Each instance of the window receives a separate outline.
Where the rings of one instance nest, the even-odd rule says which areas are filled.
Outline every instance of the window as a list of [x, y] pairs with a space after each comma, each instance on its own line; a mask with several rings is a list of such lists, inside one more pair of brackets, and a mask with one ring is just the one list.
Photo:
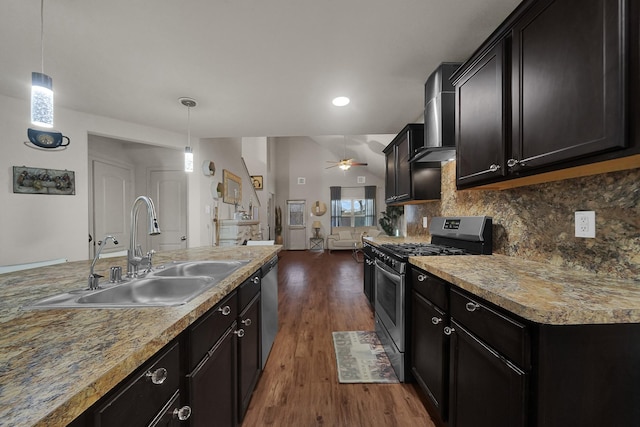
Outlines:
[[375, 226], [375, 200], [376, 186], [367, 186], [365, 187], [331, 187], [331, 226], [346, 226], [350, 227], [369, 226]]

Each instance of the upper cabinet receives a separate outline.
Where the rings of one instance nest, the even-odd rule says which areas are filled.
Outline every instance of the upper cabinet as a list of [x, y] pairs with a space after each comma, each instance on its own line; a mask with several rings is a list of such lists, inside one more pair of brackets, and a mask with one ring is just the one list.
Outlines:
[[456, 88], [457, 186], [463, 188], [567, 168], [581, 164], [637, 154], [638, 149], [615, 152], [629, 146], [627, 109], [629, 57], [629, 19], [637, 20], [637, 16], [630, 19], [628, 0], [586, 0], [579, 2], [564, 0], [537, 0], [524, 2], [453, 76]]
[[421, 145], [424, 137], [423, 124], [408, 124], [384, 150], [386, 161], [385, 184], [385, 203], [390, 204], [399, 204], [416, 201], [440, 199], [441, 180], [440, 163], [410, 163], [409, 158], [414, 146], [418, 144]]

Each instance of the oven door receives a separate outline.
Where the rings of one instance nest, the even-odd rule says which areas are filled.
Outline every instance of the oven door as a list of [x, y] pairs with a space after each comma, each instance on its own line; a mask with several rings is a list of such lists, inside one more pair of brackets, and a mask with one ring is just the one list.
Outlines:
[[375, 312], [400, 352], [405, 352], [405, 275], [397, 272], [388, 267], [376, 259], [375, 266], [376, 277], [375, 284]]

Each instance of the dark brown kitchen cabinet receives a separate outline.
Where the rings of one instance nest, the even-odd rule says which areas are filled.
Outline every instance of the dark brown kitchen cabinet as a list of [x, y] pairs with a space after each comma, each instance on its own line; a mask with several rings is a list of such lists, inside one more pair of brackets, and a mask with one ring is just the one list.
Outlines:
[[255, 274], [240, 286], [238, 293], [241, 312], [237, 320], [238, 352], [238, 420], [241, 422], [248, 408], [251, 397], [259, 378], [261, 371], [261, 338], [260, 334], [261, 326], [261, 311], [260, 274]]
[[234, 318], [223, 335], [197, 367], [188, 375], [187, 379], [189, 394], [189, 400], [192, 410], [190, 426], [195, 427], [232, 427], [237, 425], [237, 401], [236, 386], [237, 382], [236, 353], [236, 324]]
[[507, 165], [514, 171], [534, 168], [626, 146], [624, 101], [626, 24], [624, 14], [626, 1], [614, 0], [540, 0], [515, 23], [512, 31], [511, 82], [512, 104], [512, 151]]
[[452, 317], [451, 324], [450, 383], [450, 427], [515, 427], [527, 425], [527, 374], [511, 363], [490, 347], [469, 332]]
[[409, 163], [412, 146], [423, 143], [424, 135], [424, 124], [408, 124], [383, 151], [385, 155], [386, 166], [385, 175], [385, 203], [390, 204], [400, 204], [415, 201], [441, 199], [441, 171], [439, 162], [421, 163]]
[[448, 338], [443, 332], [444, 325], [448, 324], [447, 314], [421, 295], [414, 291], [412, 295], [412, 374], [433, 405], [437, 409], [442, 420], [446, 421], [448, 412], [447, 413], [448, 367], [448, 348], [449, 342]]
[[505, 150], [507, 142], [506, 102], [505, 83], [506, 79], [505, 62], [505, 41], [500, 41], [485, 53], [482, 58], [471, 66], [456, 83], [457, 185], [461, 187], [504, 176], [505, 172]]
[[637, 16], [630, 17], [629, 0], [531, 0], [523, 2], [476, 52], [452, 77], [456, 88], [457, 188], [466, 188], [531, 176], [598, 161], [637, 154], [637, 149], [624, 151], [628, 144], [628, 105], [629, 88], [628, 79], [630, 45], [638, 42], [628, 38], [630, 22], [637, 22]]
[[[180, 352], [179, 342], [175, 341], [150, 360], [120, 386], [113, 390], [90, 414], [91, 423], [87, 423], [96, 427], [121, 426], [145, 426], [159, 422], [161, 418], [168, 419], [165, 413], [181, 410], [180, 406], [173, 406], [181, 403], [175, 397], [178, 393], [181, 379]], [[184, 408], [185, 413], [189, 413], [189, 408]]]
[[363, 290], [366, 297], [369, 303], [372, 308], [374, 307], [375, 295], [375, 260], [373, 256], [372, 249], [371, 245], [365, 243], [363, 246], [364, 259], [363, 266]]

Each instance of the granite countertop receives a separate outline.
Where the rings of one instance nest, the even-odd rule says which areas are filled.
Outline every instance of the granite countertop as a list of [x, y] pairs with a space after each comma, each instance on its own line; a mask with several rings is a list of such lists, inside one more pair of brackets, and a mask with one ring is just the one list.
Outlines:
[[[174, 260], [247, 259], [252, 260], [213, 287], [183, 306], [115, 309], [84, 309], [24, 310], [24, 306], [58, 293], [86, 288], [90, 261], [82, 261], [4, 274], [0, 274], [0, 319], [2, 333], [0, 337], [0, 426], [65, 426], [120, 382], [245, 280], [279, 251], [282, 246], [237, 246], [222, 248], [207, 247], [156, 253], [154, 257], [154, 266]], [[126, 258], [99, 259], [94, 272], [108, 276], [108, 267], [118, 265], [126, 271]]]
[[[454, 285], [528, 320], [539, 323], [554, 325], [632, 323], [640, 323], [640, 281], [616, 279], [537, 262], [501, 255], [409, 257], [410, 263], [447, 281]], [[408, 239], [383, 237], [369, 240], [375, 245], [390, 243], [415, 242], [415, 239]]]

